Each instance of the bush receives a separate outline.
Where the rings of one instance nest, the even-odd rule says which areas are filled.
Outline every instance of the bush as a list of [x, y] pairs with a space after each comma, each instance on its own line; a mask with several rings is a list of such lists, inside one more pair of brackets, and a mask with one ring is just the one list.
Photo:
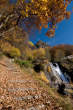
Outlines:
[[47, 83], [49, 83], [49, 81], [46, 76], [44, 72], [41, 72], [41, 76], [40, 74], [42, 80], [46, 82]]
[[50, 48], [48, 47], [46, 47], [45, 50], [46, 58], [49, 60], [47, 61], [51, 61], [51, 59]]
[[4, 54], [5, 54], [9, 57], [13, 58], [16, 57], [20, 57], [21, 55], [21, 53], [19, 49], [12, 46], [8, 43], [4, 43], [6, 44], [2, 44], [1, 47], [2, 50]]
[[17, 60], [19, 59], [16, 60], [14, 61], [22, 67], [27, 67], [25, 68], [31, 67], [32, 69], [33, 65], [30, 61], [26, 60]]
[[7, 49], [2, 52], [7, 55], [7, 56], [11, 58], [20, 57], [21, 55], [20, 50], [18, 48], [12, 47], [12, 48], [7, 50]]
[[38, 58], [45, 57], [45, 49], [43, 48], [38, 48], [40, 49], [33, 50], [33, 56], [34, 58]]
[[34, 47], [34, 45], [30, 40], [28, 43], [29, 46]]
[[4, 56], [3, 55], [2, 51], [1, 53], [0, 51], [0, 57]]
[[28, 59], [33, 60], [33, 54], [31, 49], [30, 48], [26, 48], [25, 51], [25, 55], [26, 59]]
[[14, 47], [10, 50], [9, 50], [8, 54], [12, 57], [20, 57], [21, 55], [20, 50], [17, 48]]

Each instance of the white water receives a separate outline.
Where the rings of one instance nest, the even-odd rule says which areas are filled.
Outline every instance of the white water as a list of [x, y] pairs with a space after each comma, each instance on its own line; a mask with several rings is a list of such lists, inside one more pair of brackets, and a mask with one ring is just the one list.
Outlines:
[[52, 70], [52, 72], [54, 75], [58, 80], [62, 80], [64, 82], [68, 82], [67, 78], [66, 78], [60, 69], [59, 65], [56, 63], [52, 64], [51, 62], [50, 65], [50, 66]]

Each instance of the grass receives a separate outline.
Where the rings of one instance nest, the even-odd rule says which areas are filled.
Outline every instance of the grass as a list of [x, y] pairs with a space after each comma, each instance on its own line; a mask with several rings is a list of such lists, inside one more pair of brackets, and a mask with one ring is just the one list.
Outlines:
[[[31, 77], [39, 83], [39, 87], [41, 87], [45, 89], [48, 93], [48, 95], [52, 97], [52, 99], [54, 99], [56, 103], [56, 107], [57, 106], [64, 108], [61, 110], [73, 110], [72, 99], [71, 101], [70, 97], [61, 95], [58, 93], [57, 94], [57, 90], [54, 88], [50, 88], [49, 82], [47, 82], [44, 76], [44, 74], [42, 74], [40, 75], [40, 73], [38, 74], [30, 67], [34, 66], [30, 63], [32, 62], [30, 61], [23, 60], [25, 61], [20, 60], [16, 60], [16, 64], [17, 63], [22, 67], [24, 67], [22, 69], [25, 75], [26, 74], [31, 75]], [[42, 79], [41, 76], [41, 75], [42, 75]]]
[[3, 54], [4, 53], [0, 52], [0, 60], [3, 56]]
[[17, 60], [19, 59], [15, 60], [15, 63], [19, 64], [21, 68], [22, 67], [27, 67], [25, 68], [31, 67], [32, 69], [33, 66], [31, 62], [32, 61], [26, 60]]
[[[22, 70], [26, 72], [24, 73], [26, 73], [32, 76], [32, 78], [36, 80], [39, 84], [40, 87], [42, 87], [47, 91], [48, 91], [49, 96], [50, 96], [55, 100], [56, 104], [56, 106], [59, 106], [63, 108], [62, 110], [73, 110], [72, 100], [67, 96], [60, 95], [60, 94], [56, 92], [58, 91], [54, 88], [50, 88], [49, 81], [47, 84], [47, 82], [42, 80], [40, 75], [39, 75], [32, 69], [33, 70], [31, 73], [31, 68], [27, 69], [26, 68]], [[30, 72], [29, 73], [29, 71], [30, 71]]]

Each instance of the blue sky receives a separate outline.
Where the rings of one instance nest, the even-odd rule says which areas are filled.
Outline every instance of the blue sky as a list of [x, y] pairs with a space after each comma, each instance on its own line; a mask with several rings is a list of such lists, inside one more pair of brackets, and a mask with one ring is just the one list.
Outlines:
[[[60, 44], [72, 44], [73, 46], [73, 12], [69, 20], [65, 20], [58, 24], [57, 27], [58, 27], [56, 31], [55, 36], [53, 38], [49, 38], [46, 36], [45, 35], [45, 31], [47, 30], [43, 29], [42, 28], [42, 32], [38, 33], [40, 32], [37, 32], [33, 35], [30, 37], [30, 40], [34, 43], [35, 43], [39, 40], [41, 40], [47, 43], [52, 46]], [[69, 5], [68, 10], [72, 10], [73, 4], [73, 2]]]
[[[57, 25], [58, 29], [57, 27], [55, 35], [53, 38], [49, 38], [46, 36], [45, 35], [46, 30], [44, 29], [43, 28], [41, 32], [36, 31], [35, 33], [30, 36], [30, 40], [34, 43], [35, 43], [40, 40], [41, 40], [47, 43], [52, 46], [60, 44], [72, 44], [73, 46], [73, 12], [69, 20], [65, 20], [63, 21]], [[73, 4], [73, 0], [72, 3], [68, 6], [68, 10], [72, 10]], [[17, 0], [10, 0], [10, 1], [15, 3]]]

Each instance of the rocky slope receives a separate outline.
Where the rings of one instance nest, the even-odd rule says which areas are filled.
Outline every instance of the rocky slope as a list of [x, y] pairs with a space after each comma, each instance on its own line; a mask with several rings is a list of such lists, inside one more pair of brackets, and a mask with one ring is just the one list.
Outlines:
[[73, 56], [72, 58], [68, 58], [64, 59], [63, 60], [59, 62], [59, 64], [63, 72], [68, 74], [70, 77], [72, 82], [73, 80]]
[[16, 64], [12, 63], [13, 62], [9, 59], [5, 57], [4, 56], [1, 60], [0, 58], [0, 110], [64, 110], [62, 106], [61, 105], [57, 105], [58, 103], [58, 101], [57, 101], [49, 94], [47, 89], [45, 89], [41, 86], [40, 86], [39, 82], [32, 77], [30, 73], [29, 75], [28, 73], [21, 70]]

